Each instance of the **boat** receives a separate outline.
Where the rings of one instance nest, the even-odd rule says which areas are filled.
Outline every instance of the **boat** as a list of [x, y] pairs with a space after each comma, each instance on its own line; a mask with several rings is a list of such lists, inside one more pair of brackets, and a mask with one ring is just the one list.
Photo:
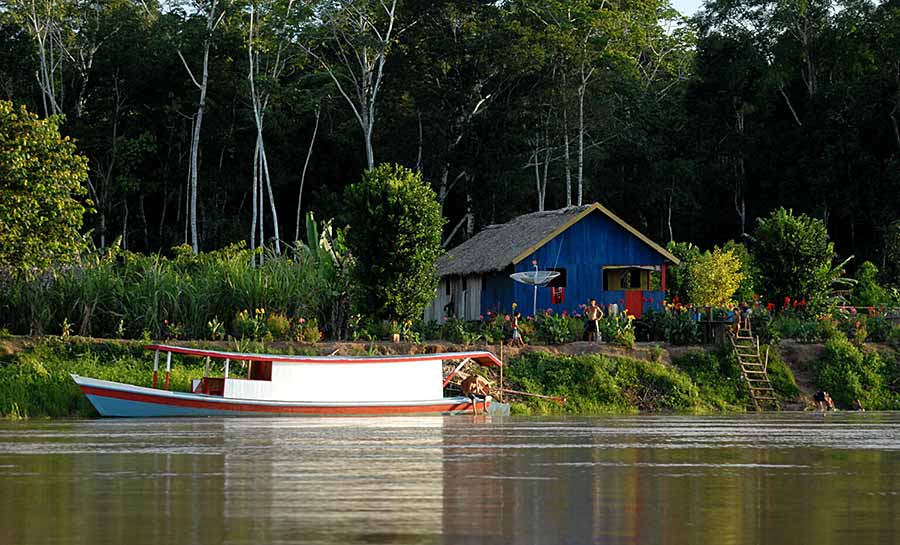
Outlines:
[[[478, 413], [479, 405], [483, 414], [504, 415], [509, 414], [509, 406], [488, 396], [481, 399], [458, 395], [445, 397], [444, 391], [461, 369], [470, 364], [502, 368], [502, 362], [491, 353], [486, 351], [388, 356], [311, 356], [244, 353], [201, 349], [161, 344], [151, 344], [144, 347], [154, 352], [154, 364], [151, 388], [74, 375], [70, 375], [102, 417], [126, 417], [309, 415], [389, 415]], [[204, 378], [193, 380], [191, 392], [169, 390], [172, 354], [205, 359]], [[229, 376], [231, 362], [246, 362], [246, 377]], [[222, 362], [223, 376], [210, 376], [211, 362]], [[166, 355], [164, 383], [158, 384], [161, 353]]]

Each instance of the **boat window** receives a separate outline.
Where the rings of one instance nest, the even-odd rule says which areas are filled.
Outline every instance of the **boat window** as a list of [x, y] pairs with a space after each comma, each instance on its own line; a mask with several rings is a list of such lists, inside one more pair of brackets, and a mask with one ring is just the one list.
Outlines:
[[271, 381], [272, 367], [272, 362], [251, 361], [248, 376], [249, 380], [256, 380]]

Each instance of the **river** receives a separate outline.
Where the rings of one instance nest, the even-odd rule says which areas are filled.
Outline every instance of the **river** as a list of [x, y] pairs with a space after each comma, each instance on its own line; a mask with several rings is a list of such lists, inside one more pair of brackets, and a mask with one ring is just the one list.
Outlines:
[[619, 543], [718, 544], [761, 543], [808, 544], [900, 543], [900, 413], [784, 413], [734, 416], [639, 416], [583, 418], [521, 418], [447, 417], [0, 421], [0, 544], [251, 544], [306, 543], [342, 544], [421, 543], [557, 544]]

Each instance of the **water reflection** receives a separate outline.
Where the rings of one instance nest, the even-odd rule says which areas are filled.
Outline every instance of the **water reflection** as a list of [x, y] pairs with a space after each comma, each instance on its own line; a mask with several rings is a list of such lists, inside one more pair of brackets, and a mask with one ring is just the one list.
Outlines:
[[0, 422], [0, 544], [49, 543], [456, 543], [742, 543], [853, 542], [900, 543], [900, 415], [886, 414], [816, 416], [801, 414], [758, 417], [634, 417], [581, 419], [389, 418], [340, 418], [50, 421]]

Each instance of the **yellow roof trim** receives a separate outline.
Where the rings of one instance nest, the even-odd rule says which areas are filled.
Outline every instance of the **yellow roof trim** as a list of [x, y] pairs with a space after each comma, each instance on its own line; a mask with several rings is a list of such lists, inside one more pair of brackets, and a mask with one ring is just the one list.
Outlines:
[[563, 225], [553, 231], [536, 244], [526, 250], [513, 259], [513, 264], [516, 265], [543, 246], [589, 214], [595, 211], [600, 211], [627, 231], [648, 245], [674, 264], [680, 264], [680, 260], [665, 249], [657, 244], [633, 227], [603, 206], [598, 203], [594, 203]]

